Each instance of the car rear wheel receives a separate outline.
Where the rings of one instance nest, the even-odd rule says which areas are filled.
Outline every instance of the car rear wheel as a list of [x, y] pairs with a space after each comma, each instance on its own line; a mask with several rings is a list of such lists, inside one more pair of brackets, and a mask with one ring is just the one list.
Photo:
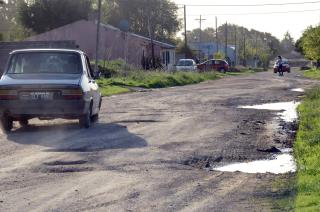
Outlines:
[[13, 126], [13, 120], [9, 115], [5, 114], [1, 117], [1, 128], [2, 128], [4, 132], [10, 132], [12, 130]]
[[90, 107], [87, 113], [83, 115], [79, 118], [79, 123], [80, 127], [86, 128], [90, 128], [92, 120], [92, 107]]

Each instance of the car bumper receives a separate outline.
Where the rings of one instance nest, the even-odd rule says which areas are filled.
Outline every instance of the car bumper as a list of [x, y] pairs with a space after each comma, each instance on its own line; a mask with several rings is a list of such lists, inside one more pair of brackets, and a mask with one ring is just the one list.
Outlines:
[[83, 100], [66, 100], [44, 101], [38, 101], [16, 100], [0, 100], [1, 113], [5, 112], [14, 117], [26, 116], [35, 117], [50, 117], [54, 118], [65, 117], [76, 117], [85, 114], [88, 110], [90, 106], [90, 102], [87, 102]]

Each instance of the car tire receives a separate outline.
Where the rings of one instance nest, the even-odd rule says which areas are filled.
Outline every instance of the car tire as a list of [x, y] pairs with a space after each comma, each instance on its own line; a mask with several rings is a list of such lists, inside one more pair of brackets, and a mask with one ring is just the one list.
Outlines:
[[224, 68], [220, 68], [219, 71], [219, 72], [226, 73], [226, 70]]
[[7, 133], [11, 131], [13, 127], [13, 120], [9, 115], [5, 114], [1, 117], [1, 127], [5, 133]]
[[23, 127], [27, 127], [29, 124], [29, 120], [27, 119], [20, 119], [19, 122], [20, 126]]
[[96, 115], [91, 116], [91, 122], [94, 123], [98, 122], [99, 118], [99, 114], [94, 114]]
[[79, 118], [79, 123], [80, 127], [85, 128], [90, 128], [92, 120], [92, 115], [90, 114], [92, 114], [91, 110], [92, 112], [92, 108], [91, 105], [87, 113], [83, 115]]

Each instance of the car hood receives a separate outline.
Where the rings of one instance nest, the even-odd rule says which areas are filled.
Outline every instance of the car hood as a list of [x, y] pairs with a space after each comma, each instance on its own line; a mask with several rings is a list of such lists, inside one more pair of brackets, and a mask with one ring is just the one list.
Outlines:
[[79, 85], [82, 76], [81, 74], [77, 75], [73, 74], [7, 74], [2, 76], [0, 82], [0, 86], [3, 85], [42, 85], [46, 84], [51, 85]]

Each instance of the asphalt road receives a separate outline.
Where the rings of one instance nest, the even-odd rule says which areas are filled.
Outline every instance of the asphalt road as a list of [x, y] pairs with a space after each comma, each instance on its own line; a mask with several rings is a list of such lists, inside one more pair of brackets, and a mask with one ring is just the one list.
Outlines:
[[[43, 121], [33, 120], [28, 128], [20, 128], [17, 123], [13, 132], [8, 135], [1, 135], [0, 142], [0, 211], [178, 211], [269, 211], [277, 207], [273, 200], [279, 196], [272, 189], [272, 184], [280, 175], [235, 173], [209, 171], [210, 167], [232, 162], [248, 161], [270, 157], [270, 153], [257, 151], [258, 148], [279, 147], [289, 147], [292, 141], [286, 133], [279, 131], [274, 122], [275, 112], [262, 110], [239, 109], [238, 106], [273, 102], [299, 100], [301, 93], [290, 91], [291, 88], [308, 88], [316, 82], [302, 78], [301, 73], [296, 72], [280, 77], [269, 72], [250, 75], [226, 78], [194, 85], [127, 94], [104, 98], [99, 122], [90, 129], [79, 129], [76, 121]], [[282, 179], [291, 175], [281, 175]]]

